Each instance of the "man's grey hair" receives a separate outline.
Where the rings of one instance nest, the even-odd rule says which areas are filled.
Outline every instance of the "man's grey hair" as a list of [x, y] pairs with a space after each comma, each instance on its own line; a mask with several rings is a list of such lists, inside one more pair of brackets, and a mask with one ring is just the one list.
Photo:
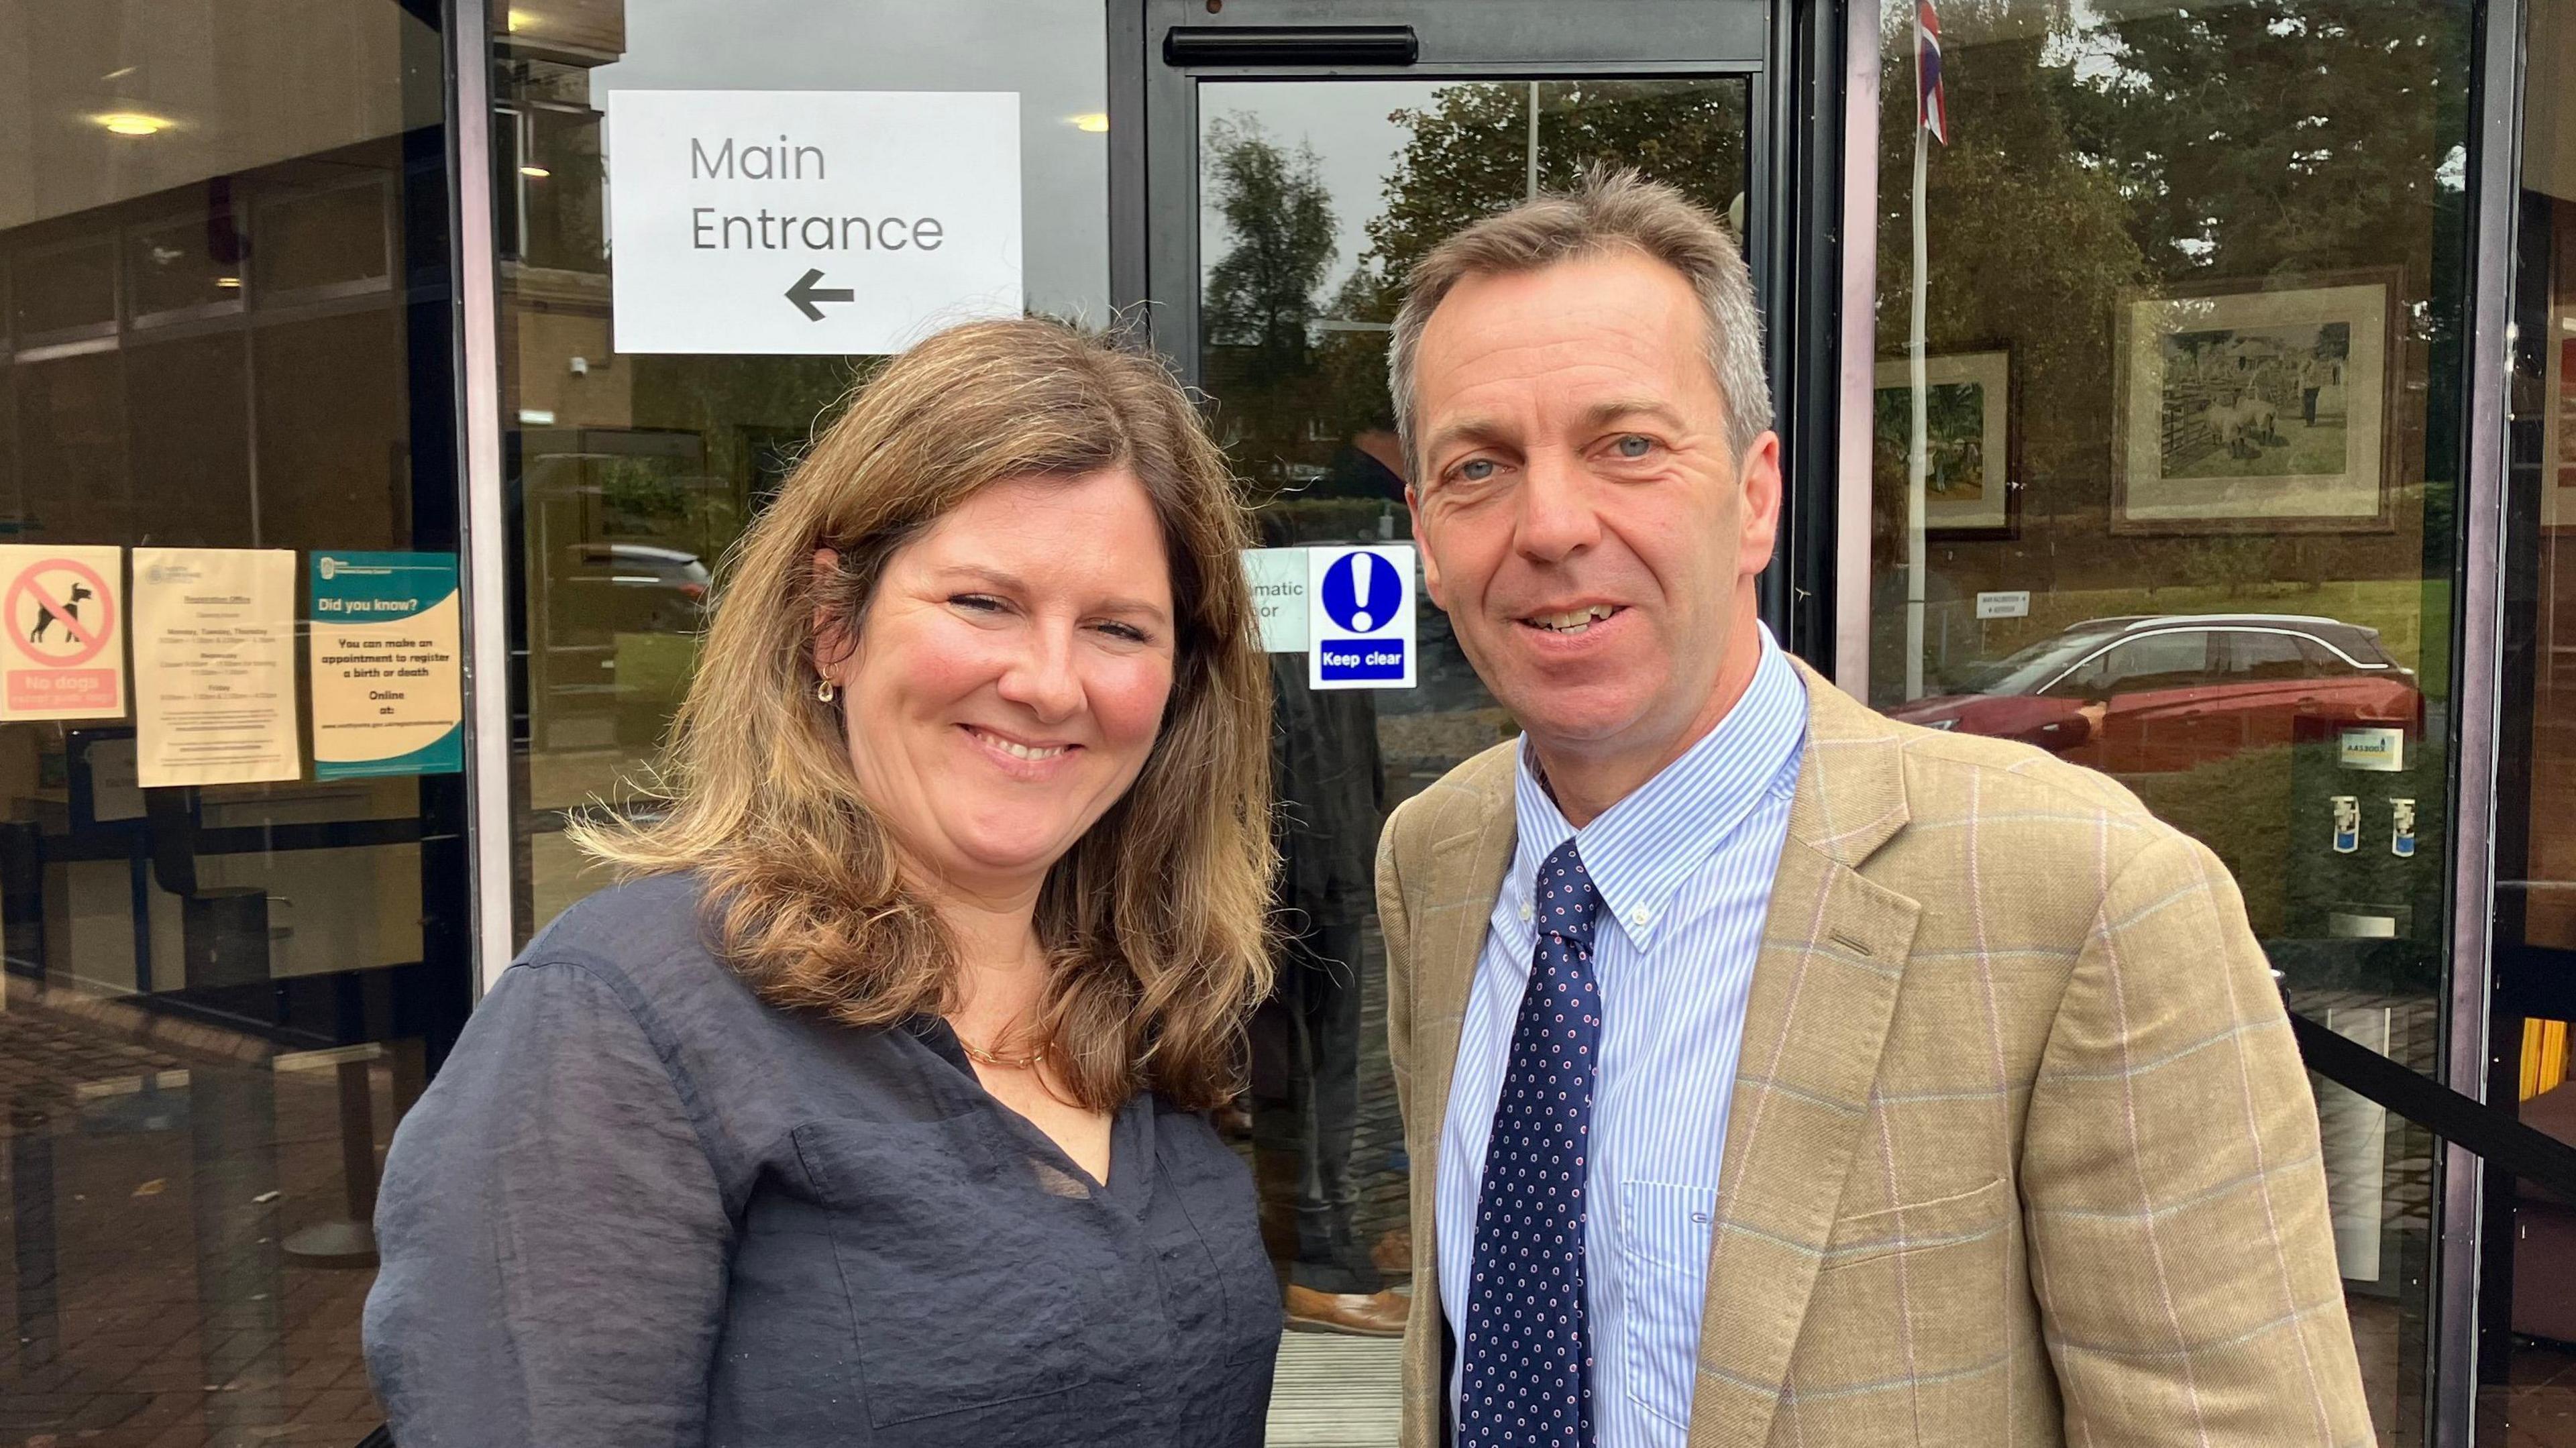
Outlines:
[[1630, 252], [1662, 262], [1682, 274], [1701, 302], [1706, 361], [1725, 406], [1729, 445], [1738, 458], [1773, 422], [1760, 323], [1741, 250], [1716, 216], [1669, 185], [1648, 180], [1634, 170], [1594, 169], [1570, 192], [1546, 193], [1470, 225], [1437, 245], [1409, 270], [1405, 299], [1392, 326], [1389, 365], [1390, 390], [1409, 477], [1419, 480], [1421, 467], [1415, 396], [1416, 366], [1421, 338], [1432, 312], [1458, 283], [1470, 277], [1526, 273], [1561, 261]]

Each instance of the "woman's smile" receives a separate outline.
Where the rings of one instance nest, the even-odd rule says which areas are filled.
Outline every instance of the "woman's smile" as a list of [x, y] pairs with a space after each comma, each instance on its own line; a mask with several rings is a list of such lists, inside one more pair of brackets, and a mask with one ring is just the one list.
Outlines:
[[1029, 741], [998, 729], [970, 723], [961, 723], [956, 727], [971, 741], [1015, 776], [1034, 780], [1052, 777], [1054, 772], [1043, 767], [1065, 760], [1081, 746], [1067, 742], [1044, 743]]

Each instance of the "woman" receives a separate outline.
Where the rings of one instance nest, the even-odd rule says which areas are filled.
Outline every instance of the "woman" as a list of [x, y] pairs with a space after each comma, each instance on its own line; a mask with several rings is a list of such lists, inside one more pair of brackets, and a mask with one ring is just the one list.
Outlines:
[[1237, 557], [1245, 533], [1221, 460], [1160, 368], [1050, 323], [1006, 320], [949, 330], [892, 362], [829, 430], [745, 540], [669, 745], [667, 809], [581, 836], [624, 880], [563, 914], [501, 978], [392, 1146], [378, 1211], [383, 1267], [365, 1315], [368, 1361], [403, 1448], [875, 1445], [1258, 1444], [1281, 1317], [1247, 1174], [1198, 1115], [1231, 1094], [1239, 1022], [1266, 987], [1267, 675]]

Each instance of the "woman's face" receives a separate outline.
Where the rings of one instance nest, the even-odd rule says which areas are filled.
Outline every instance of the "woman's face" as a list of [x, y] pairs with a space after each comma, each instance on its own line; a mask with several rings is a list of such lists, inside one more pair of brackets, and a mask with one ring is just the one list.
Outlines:
[[[843, 692], [846, 741], [857, 781], [910, 864], [947, 889], [1001, 897], [1029, 890], [1133, 784], [1156, 738], [1175, 675], [1175, 618], [1163, 535], [1147, 492], [1131, 470], [1120, 468], [1071, 479], [1049, 476], [1005, 480], [987, 486], [890, 557], [851, 649], [817, 648], [823, 671]], [[828, 550], [817, 554], [818, 569], [834, 562]]]

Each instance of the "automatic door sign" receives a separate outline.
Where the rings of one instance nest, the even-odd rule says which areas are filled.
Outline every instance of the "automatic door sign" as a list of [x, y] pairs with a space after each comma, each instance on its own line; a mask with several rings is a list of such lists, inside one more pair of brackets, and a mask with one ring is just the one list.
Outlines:
[[1244, 549], [1241, 556], [1266, 652], [1304, 652], [1308, 645], [1308, 606], [1309, 564], [1305, 547]]
[[125, 712], [121, 549], [111, 546], [68, 546], [0, 545], [0, 598], [4, 598], [10, 646], [0, 652], [0, 720], [120, 718]]
[[621, 352], [844, 355], [895, 353], [943, 324], [1023, 312], [1019, 96], [1008, 92], [627, 91], [613, 92], [608, 107], [614, 344]]
[[1410, 688], [1416, 685], [1415, 593], [1414, 550], [1409, 544], [1365, 547], [1315, 547], [1308, 550], [1309, 685], [1313, 688]]

